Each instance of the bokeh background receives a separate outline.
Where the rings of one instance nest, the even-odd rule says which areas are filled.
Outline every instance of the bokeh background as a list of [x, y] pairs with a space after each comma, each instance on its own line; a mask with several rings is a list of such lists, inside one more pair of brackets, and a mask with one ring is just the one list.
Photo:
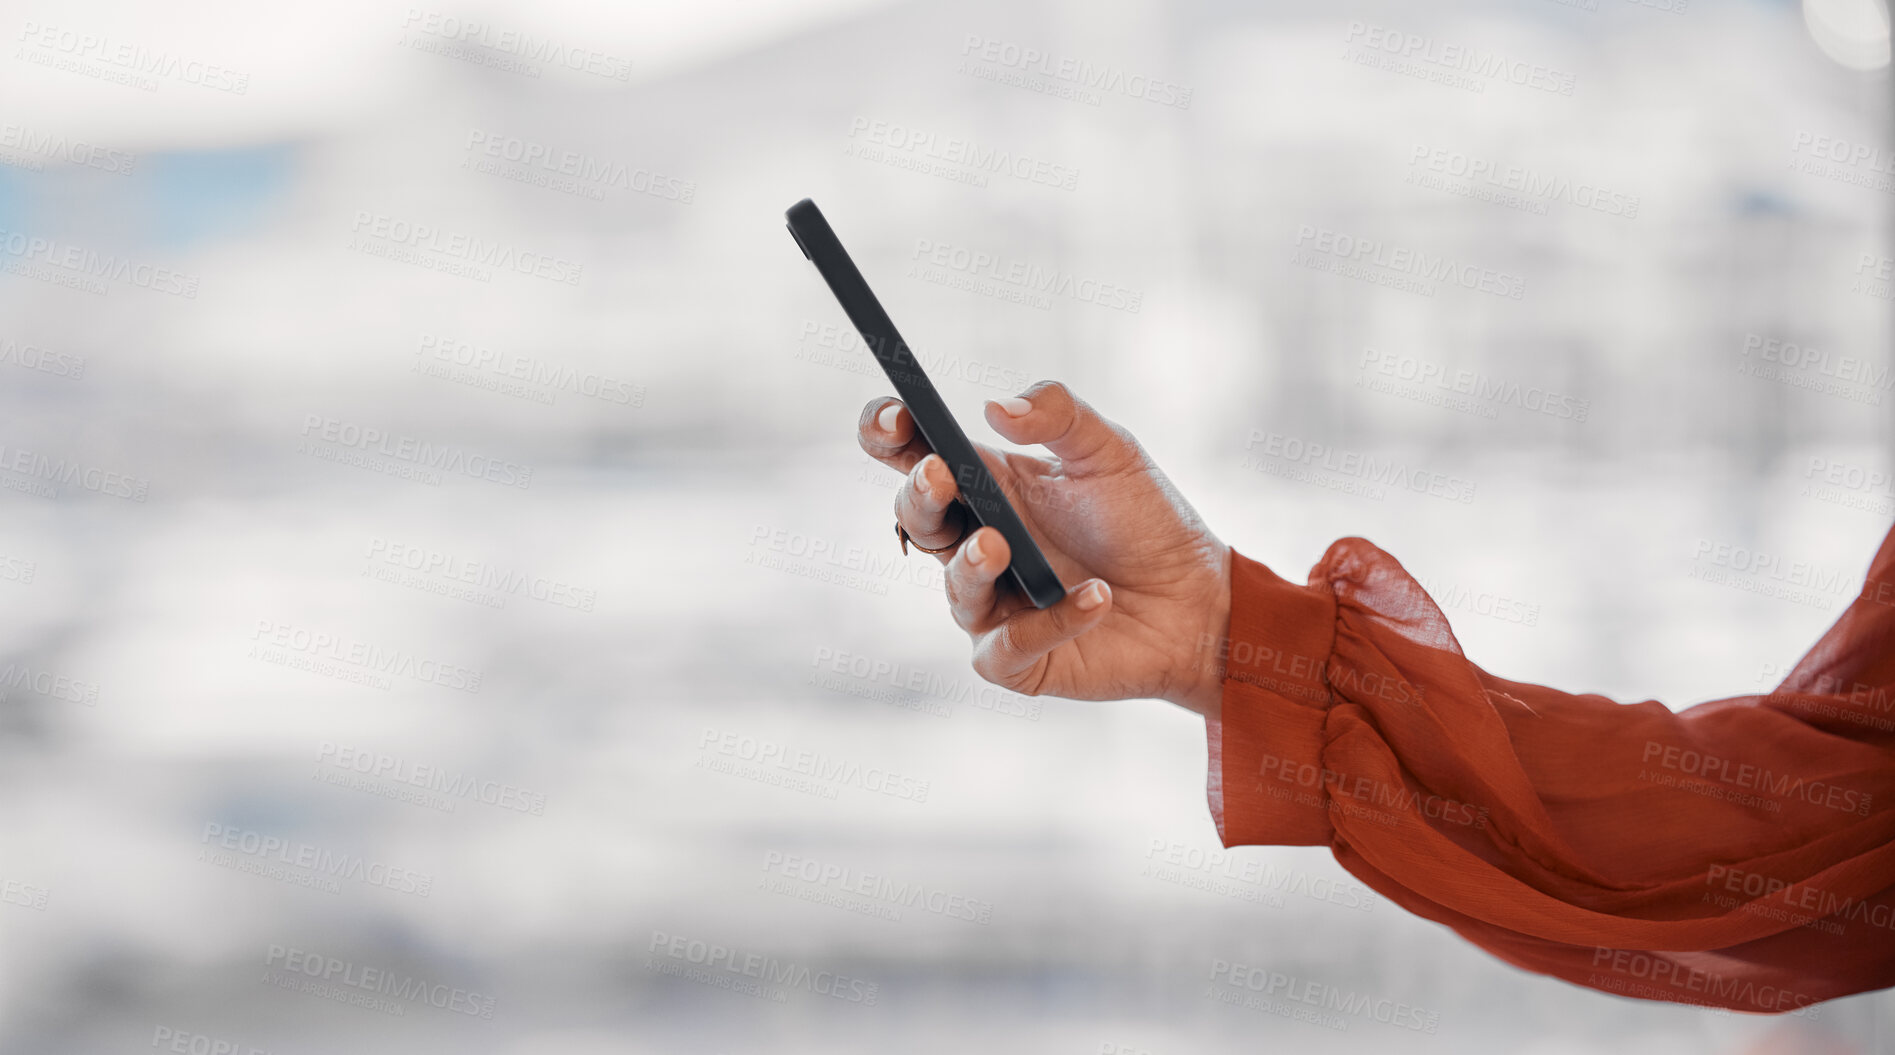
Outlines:
[[[1318, 848], [1218, 850], [1205, 802], [1203, 723], [1166, 703], [1025, 700], [976, 679], [928, 558], [897, 559], [888, 521], [894, 480], [854, 447], [856, 413], [886, 386], [780, 225], [785, 206], [814, 196], [977, 439], [980, 402], [1053, 376], [1132, 429], [1226, 541], [1295, 579], [1339, 536], [1372, 538], [1437, 592], [1469, 656], [1503, 676], [1675, 706], [1768, 688], [1834, 618], [1890, 523], [1890, 106], [1887, 14], [1879, 0], [1510, 0], [1506, 2], [798, 2], [146, 4], [0, 3], [0, 1049], [9, 1052], [1144, 1052], [1868, 1053], [1895, 1049], [1891, 997], [1870, 994], [1779, 1019], [1635, 1002], [1513, 970], [1361, 889]], [[1206, 996], [1215, 961], [1243, 962], [1421, 1009], [1438, 1028], [1291, 1020]], [[1319, 444], [1455, 479], [1464, 502], [1387, 487], [1281, 455]], [[1051, 271], [1111, 296], [1043, 295], [954, 267], [956, 249]], [[1398, 250], [1448, 258], [1486, 278], [1474, 289], [1379, 267]]]

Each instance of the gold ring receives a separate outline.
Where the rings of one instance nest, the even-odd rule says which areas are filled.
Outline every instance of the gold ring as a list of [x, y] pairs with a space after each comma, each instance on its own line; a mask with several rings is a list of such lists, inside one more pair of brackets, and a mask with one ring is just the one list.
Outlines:
[[898, 519], [895, 525], [898, 537], [901, 542], [903, 552], [906, 556], [911, 542], [915, 549], [928, 554], [939, 554], [951, 551], [956, 547], [967, 537], [966, 518], [963, 517], [963, 530], [960, 536], [947, 546], [937, 549], [932, 549], [922, 546], [911, 538]]

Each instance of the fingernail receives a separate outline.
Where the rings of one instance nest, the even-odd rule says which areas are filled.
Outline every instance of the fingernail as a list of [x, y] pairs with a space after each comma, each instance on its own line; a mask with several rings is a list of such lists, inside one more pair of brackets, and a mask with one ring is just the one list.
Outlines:
[[1030, 412], [1033, 408], [1031, 402], [1024, 398], [1015, 396], [993, 401], [1008, 415], [1014, 417], [1022, 416]]
[[1103, 582], [1095, 580], [1082, 589], [1075, 605], [1082, 611], [1094, 609], [1104, 603], [1108, 597], [1107, 588]]
[[896, 427], [900, 409], [900, 405], [891, 403], [878, 414], [877, 421], [882, 429], [892, 433]]
[[983, 563], [985, 556], [979, 540], [980, 536], [976, 534], [969, 538], [964, 547], [968, 561], [975, 566]]
[[913, 485], [917, 493], [924, 495], [931, 494], [931, 486], [927, 476], [926, 467], [929, 459], [925, 458], [916, 465], [913, 475]]

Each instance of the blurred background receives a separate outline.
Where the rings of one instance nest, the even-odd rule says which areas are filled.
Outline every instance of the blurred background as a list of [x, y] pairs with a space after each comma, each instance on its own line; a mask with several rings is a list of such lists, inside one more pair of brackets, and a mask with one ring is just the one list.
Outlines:
[[[1186, 1052], [1861, 1053], [1895, 1050], [1891, 997], [1869, 994], [1778, 1019], [1637, 1002], [1514, 970], [1366, 891], [1318, 848], [1219, 848], [1205, 803], [1203, 722], [1162, 702], [1024, 699], [978, 681], [928, 558], [900, 559], [888, 526], [894, 479], [855, 448], [856, 413], [887, 386], [782, 226], [784, 207], [815, 197], [975, 438], [981, 402], [1057, 377], [1135, 433], [1224, 539], [1296, 580], [1338, 536], [1368, 536], [1435, 593], [1470, 657], [1501, 676], [1677, 706], [1770, 688], [1842, 609], [1891, 521], [1889, 18], [1880, 0], [934, 3], [861, 0], [255, 5], [0, 4], [0, 1049], [9, 1052]], [[1400, 1022], [1224, 1004], [1215, 964], [1243, 963], [1408, 1008]], [[1355, 475], [1359, 455], [1450, 482], [1433, 495]]]

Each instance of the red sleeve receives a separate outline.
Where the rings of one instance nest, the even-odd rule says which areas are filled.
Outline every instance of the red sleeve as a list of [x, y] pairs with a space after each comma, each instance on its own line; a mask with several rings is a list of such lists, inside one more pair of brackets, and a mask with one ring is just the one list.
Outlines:
[[1520, 967], [1622, 995], [1774, 1013], [1895, 983], [1895, 537], [1893, 532], [1875, 558], [1863, 592], [1774, 693], [1703, 703], [1676, 714], [1655, 701], [1629, 704], [1500, 679], [1465, 659], [1439, 608], [1394, 559], [1361, 538], [1337, 541], [1301, 587], [1235, 552], [1221, 713], [1209, 719], [1209, 803], [1223, 844], [1328, 845], [1341, 865], [1383, 895]]

